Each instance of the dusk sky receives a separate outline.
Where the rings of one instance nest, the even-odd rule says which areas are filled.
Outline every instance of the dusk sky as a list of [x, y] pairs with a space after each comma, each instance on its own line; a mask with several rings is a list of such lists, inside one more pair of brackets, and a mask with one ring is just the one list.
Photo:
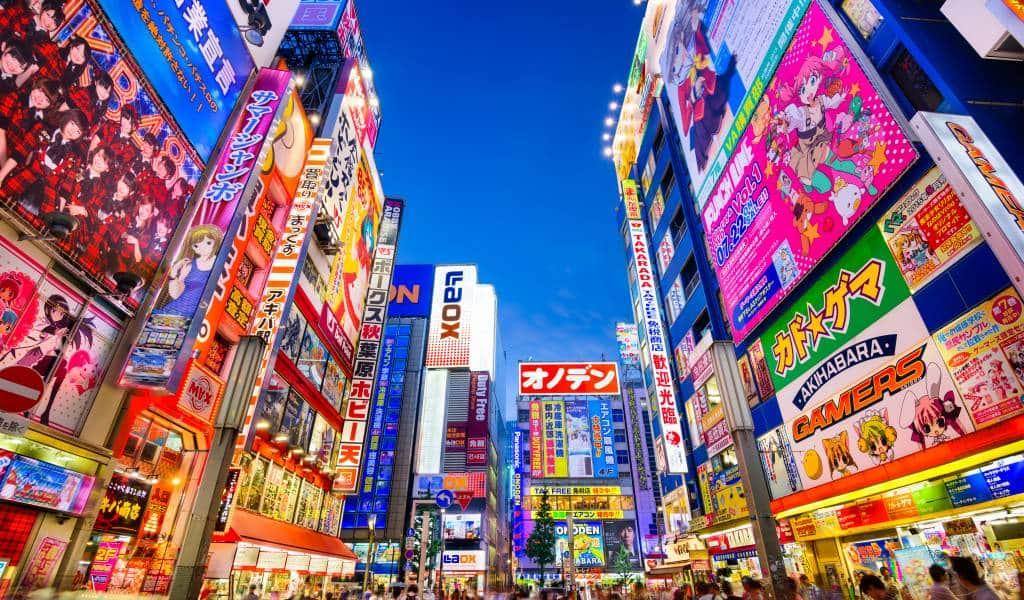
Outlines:
[[615, 224], [616, 189], [612, 163], [602, 155], [602, 134], [614, 83], [625, 81], [644, 8], [626, 0], [525, 1], [492, 3], [463, 0], [440, 2], [378, 1], [360, 3], [359, 12], [384, 116], [376, 157], [386, 195], [407, 199], [398, 255], [400, 263], [477, 263], [480, 282], [494, 284], [499, 300], [500, 325], [510, 367], [531, 356], [538, 360], [615, 359], [614, 322], [630, 319], [623, 244]]

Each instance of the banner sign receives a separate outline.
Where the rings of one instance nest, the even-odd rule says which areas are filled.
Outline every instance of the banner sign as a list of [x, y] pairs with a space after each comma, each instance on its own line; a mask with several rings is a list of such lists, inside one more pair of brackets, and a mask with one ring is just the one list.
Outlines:
[[916, 159], [918, 154], [818, 4], [812, 2], [773, 78], [702, 213], [708, 251], [719, 279], [734, 339], [741, 342], [838, 243]]
[[589, 418], [591, 438], [591, 455], [593, 462], [594, 477], [601, 478], [617, 478], [619, 473], [615, 448], [614, 430], [611, 405], [610, 401], [606, 399], [592, 399], [588, 401], [589, 407]]
[[262, 69], [213, 171], [186, 236], [160, 290], [156, 304], [129, 355], [120, 384], [129, 387], [147, 387], [175, 391], [185, 366], [191, 357], [191, 347], [197, 336], [220, 273], [232, 247], [225, 239], [231, 240], [243, 216], [243, 199], [256, 180], [253, 174], [264, 159], [269, 147], [268, 138], [291, 85], [291, 73]]
[[122, 0], [98, 0], [112, 24], [140, 65], [159, 66], [145, 69], [146, 75], [204, 161], [209, 159], [219, 136], [255, 66], [227, 5], [219, 0], [156, 0], [129, 2]]
[[616, 325], [616, 337], [618, 345], [620, 358], [624, 367], [629, 367], [639, 365], [640, 361], [640, 347], [638, 330], [636, 325], [619, 322]]
[[125, 544], [125, 542], [115, 541], [103, 541], [98, 544], [98, 548], [93, 558], [89, 572], [89, 577], [91, 584], [91, 589], [98, 592], [106, 592], [109, 586], [112, 574]]
[[615, 496], [622, 495], [623, 491], [620, 486], [530, 486], [529, 493], [532, 496], [538, 497], [546, 493], [551, 496]]
[[810, 0], [780, 0], [766, 4], [758, 0], [713, 0], [702, 2], [680, 0], [674, 4], [674, 12], [665, 18], [670, 24], [660, 60], [661, 73], [670, 103], [672, 116], [679, 134], [687, 171], [691, 176], [697, 208], [704, 207], [716, 183], [727, 170], [727, 161], [736, 149], [741, 134], [755, 115], [755, 107], [766, 89]]
[[651, 410], [655, 413], [662, 434], [659, 439], [664, 451], [666, 470], [670, 473], [686, 473], [687, 465], [679, 412], [667, 348], [669, 343], [663, 323], [656, 277], [653, 272], [648, 239], [643, 221], [639, 218], [628, 220], [629, 234], [640, 304], [638, 318], [642, 319], [642, 327], [647, 344], [648, 362], [653, 380], [648, 382], [652, 384], [656, 395], [652, 400]]
[[94, 529], [98, 531], [134, 536], [138, 534], [149, 498], [152, 486], [141, 479], [131, 478], [114, 472], [107, 487], [106, 493], [101, 504]]
[[397, 265], [394, 272], [393, 283], [389, 297], [390, 301], [388, 309], [388, 315], [398, 317], [429, 317], [430, 313], [434, 276], [434, 265]]
[[466, 462], [467, 466], [482, 466], [487, 464], [487, 444], [489, 429], [489, 408], [491, 389], [490, 377], [488, 372], [471, 372], [470, 379], [469, 419], [467, 427], [467, 450]]
[[404, 202], [396, 199], [386, 199], [373, 261], [361, 324], [348, 400], [345, 411], [336, 471], [341, 482], [335, 480], [334, 491], [353, 492], [358, 486], [358, 479], [371, 400], [380, 354], [380, 346], [385, 325], [388, 299]]
[[476, 267], [471, 265], [439, 266], [435, 268], [435, 274], [432, 305], [425, 366], [429, 368], [468, 368], [470, 364], [471, 320], [473, 291], [477, 281]]
[[923, 144], [943, 170], [950, 183], [958, 193], [963, 204], [1020, 293], [1024, 293], [1024, 184], [971, 116], [922, 112], [918, 112], [910, 122]]
[[1021, 298], [1013, 288], [1008, 288], [988, 301], [968, 312], [934, 334], [934, 338], [960, 392], [966, 401], [970, 415], [978, 428], [986, 427], [1024, 413], [1024, 307]]
[[559, 396], [574, 395], [616, 395], [620, 393], [618, 369], [616, 362], [580, 363], [521, 363], [519, 365], [519, 394], [525, 396], [555, 395]]
[[586, 400], [570, 400], [565, 402], [566, 429], [569, 477], [578, 478], [594, 477], [596, 463], [592, 456], [593, 451], [603, 455], [603, 442], [600, 438], [600, 426], [595, 434], [591, 429], [590, 411]]
[[[575, 566], [580, 567], [599, 567], [605, 565], [605, 560], [602, 530], [602, 523], [598, 521], [583, 521], [581, 522], [574, 522], [572, 534], [573, 538], [573, 550]], [[569, 546], [569, 528], [565, 522], [556, 522], [555, 526], [556, 544], [556, 564], [562, 564], [562, 556], [568, 556]]]
[[931, 169], [895, 203], [878, 222], [878, 226], [903, 276], [911, 290], [916, 290], [933, 279], [969, 250], [981, 243], [981, 235], [957, 194], [937, 167]]

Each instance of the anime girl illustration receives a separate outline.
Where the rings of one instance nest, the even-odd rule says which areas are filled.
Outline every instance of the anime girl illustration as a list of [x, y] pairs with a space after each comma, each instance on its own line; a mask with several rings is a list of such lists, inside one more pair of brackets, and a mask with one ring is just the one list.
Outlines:
[[1006, 372], [1004, 361], [999, 358], [993, 358], [989, 363], [986, 370], [990, 383], [991, 388], [998, 398], [999, 401], [1004, 401], [1013, 395], [1017, 393], [1016, 387], [1011, 380], [1011, 376]]
[[847, 476], [859, 470], [849, 447], [848, 431], [843, 430], [835, 438], [824, 438], [822, 441], [824, 452], [826, 458], [830, 469], [830, 475], [833, 480]]
[[777, 187], [780, 191], [792, 208], [793, 216], [793, 226], [801, 235], [801, 250], [804, 255], [809, 256], [811, 243], [819, 237], [818, 228], [818, 223], [811, 222], [814, 217], [825, 213], [828, 208], [828, 203], [824, 201], [815, 201], [804, 191], [795, 187], [788, 173], [782, 170], [779, 174]]
[[[57, 361], [66, 337], [75, 326], [75, 319], [71, 313], [68, 300], [62, 294], [51, 294], [44, 303], [42, 319], [22, 342], [21, 346], [9, 349], [4, 358], [15, 357], [18, 365], [33, 368], [43, 379], [47, 378]], [[76, 332], [76, 338], [80, 335], [81, 327]]]
[[[81, 396], [87, 393], [95, 387], [98, 382], [98, 366], [89, 350], [85, 348], [75, 350], [68, 358], [67, 351], [58, 364], [51, 382], [50, 391], [42, 411], [39, 415], [39, 422], [44, 425], [50, 425], [50, 414], [58, 395], [65, 384], [72, 387], [74, 395]], [[91, 348], [93, 341], [93, 331], [91, 326], [83, 324], [78, 329], [81, 334], [79, 342]]]
[[[967, 433], [958, 420], [963, 408], [957, 404], [955, 392], [951, 389], [942, 394], [941, 389], [942, 379], [941, 370], [936, 363], [929, 363], [928, 374], [926, 375], [927, 393], [917, 396], [911, 391], [904, 397], [903, 413], [911, 413], [910, 423], [904, 426], [912, 431], [911, 440], [919, 444], [922, 450], [952, 439], [948, 432], [952, 429], [959, 437]], [[939, 373], [933, 379], [932, 373]]]
[[868, 454], [877, 465], [892, 461], [894, 457], [893, 451], [897, 435], [896, 429], [890, 425], [888, 418], [888, 412], [885, 408], [877, 411], [867, 411], [864, 417], [857, 422], [857, 430], [859, 434], [857, 446], [862, 453]]
[[170, 277], [164, 296], [164, 302], [156, 312], [160, 314], [190, 317], [194, 315], [204, 288], [213, 268], [217, 253], [223, 239], [223, 231], [213, 224], [205, 224], [191, 228], [186, 237], [186, 243], [179, 257], [171, 268]]
[[897, 236], [894, 241], [896, 252], [896, 256], [905, 272], [911, 273], [930, 263], [937, 263], [937, 258], [929, 246], [919, 227], [914, 227]]
[[[708, 0], [682, 0], [678, 6], [667, 39], [667, 47], [662, 59], [662, 70], [669, 84], [676, 86], [682, 130], [688, 140], [699, 170], [704, 171], [707, 166], [715, 136], [719, 134], [728, 108], [728, 89], [733, 62], [733, 56], [716, 57], [712, 55], [702, 20], [708, 6]], [[723, 58], [728, 60], [725, 66], [717, 64]]]
[[[842, 77], [848, 68], [849, 60], [842, 47], [839, 46], [818, 56], [808, 56], [799, 69], [793, 83], [782, 84], [778, 97], [784, 107], [776, 116], [782, 123], [782, 131], [787, 133], [795, 132], [796, 140], [788, 155], [788, 163], [807, 192], [814, 191], [824, 194], [833, 190], [834, 178], [825, 169], [858, 177], [856, 163], [849, 158], [840, 158], [833, 151], [839, 135], [852, 121], [851, 114], [838, 110], [849, 92], [842, 87]], [[873, 196], [877, 191], [870, 185], [868, 192]]]

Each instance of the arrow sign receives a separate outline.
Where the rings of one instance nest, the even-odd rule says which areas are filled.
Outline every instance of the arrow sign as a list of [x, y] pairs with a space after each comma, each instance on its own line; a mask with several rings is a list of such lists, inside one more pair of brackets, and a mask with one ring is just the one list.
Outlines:
[[439, 491], [435, 497], [435, 501], [438, 507], [442, 509], [445, 509], [451, 506], [455, 498], [455, 497], [452, 491], [446, 489]]
[[26, 366], [20, 366], [14, 365], [0, 371], [0, 411], [18, 413], [28, 410], [35, 406], [41, 398], [45, 387], [45, 383], [42, 377], [33, 369]]
[[411, 537], [409, 538], [415, 537], [417, 531], [413, 528], [408, 528], [406, 534], [407, 532], [407, 537]]
[[468, 491], [460, 491], [455, 493], [455, 498], [458, 503], [464, 512], [468, 507], [473, 498], [472, 492]]

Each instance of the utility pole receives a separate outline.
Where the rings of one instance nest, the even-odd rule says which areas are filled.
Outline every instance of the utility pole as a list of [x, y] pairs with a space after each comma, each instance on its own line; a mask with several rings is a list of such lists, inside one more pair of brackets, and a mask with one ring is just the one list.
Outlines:
[[736, 359], [735, 348], [732, 342], [715, 341], [711, 347], [713, 366], [723, 401], [724, 410], [736, 452], [755, 541], [762, 571], [770, 578], [774, 598], [780, 600], [785, 598], [787, 577], [775, 520], [770, 507], [771, 496], [761, 463], [759, 450], [756, 443], [752, 418], [746, 399]]
[[569, 594], [575, 586], [575, 550], [574, 519], [573, 508], [570, 506], [567, 513], [568, 541], [568, 545], [569, 559], [567, 569], [566, 594]]

